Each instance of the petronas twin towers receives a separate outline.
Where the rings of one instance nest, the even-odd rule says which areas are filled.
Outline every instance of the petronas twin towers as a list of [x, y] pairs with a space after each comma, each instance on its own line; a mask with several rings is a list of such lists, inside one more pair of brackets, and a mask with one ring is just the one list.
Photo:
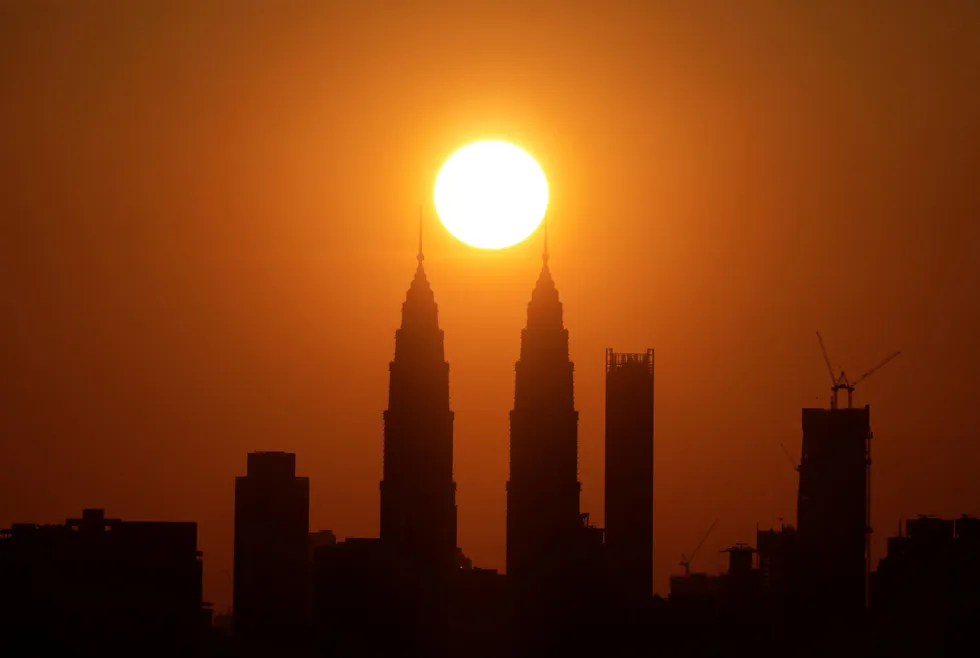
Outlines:
[[[551, 585], [570, 564], [563, 557], [574, 553], [584, 526], [579, 511], [580, 484], [577, 475], [577, 438], [578, 414], [574, 407], [573, 366], [568, 354], [568, 331], [564, 328], [561, 302], [549, 269], [546, 244], [542, 270], [529, 303], [526, 329], [522, 329], [520, 358], [516, 364], [515, 403], [510, 416], [510, 478], [507, 484], [507, 573], [516, 587], [529, 590]], [[384, 414], [384, 462], [381, 489], [381, 540], [419, 575], [437, 581], [457, 569], [457, 513], [453, 475], [453, 413], [449, 406], [449, 365], [445, 360], [434, 295], [425, 274], [420, 245], [419, 264], [403, 305], [401, 326], [396, 332], [395, 356], [390, 365], [389, 405]]]

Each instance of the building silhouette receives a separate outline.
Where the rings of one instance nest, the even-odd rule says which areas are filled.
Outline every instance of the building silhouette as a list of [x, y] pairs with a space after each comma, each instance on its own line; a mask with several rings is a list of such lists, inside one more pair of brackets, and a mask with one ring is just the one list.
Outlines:
[[791, 620], [790, 612], [799, 609], [800, 550], [797, 532], [795, 526], [782, 524], [779, 529], [771, 528], [767, 530], [756, 529], [756, 551], [761, 584], [766, 594], [763, 613], [773, 624]]
[[756, 549], [744, 543], [738, 543], [721, 551], [729, 554], [728, 572], [723, 576], [721, 585], [722, 605], [721, 611], [723, 623], [766, 623], [772, 620], [763, 616], [764, 606], [764, 590], [761, 572], [753, 566]]
[[548, 255], [545, 249], [542, 269], [528, 306], [526, 328], [522, 330], [520, 357], [516, 364], [514, 407], [510, 414], [510, 476], [507, 486], [507, 506], [506, 569], [518, 591], [551, 587], [561, 576], [563, 557], [574, 543], [581, 524], [579, 505], [581, 488], [577, 470], [578, 447], [577, 443], [578, 413], [574, 406], [573, 363], [569, 360], [568, 331], [564, 328], [562, 305], [548, 266]]
[[314, 547], [312, 579], [314, 593], [315, 645], [323, 656], [341, 656], [358, 654], [379, 655], [407, 649], [410, 629], [414, 624], [407, 606], [406, 588], [399, 587], [400, 570], [394, 565], [380, 538], [347, 538], [342, 542]]
[[401, 653], [434, 656], [444, 655], [448, 649], [450, 620], [457, 574], [467, 561], [456, 543], [457, 513], [453, 475], [453, 414], [449, 406], [449, 365], [445, 360], [437, 306], [424, 270], [420, 230], [418, 265], [403, 305], [401, 326], [395, 331], [395, 355], [390, 364], [389, 405], [384, 414], [383, 476], [381, 483], [380, 538], [348, 538], [343, 541], [320, 541], [313, 548], [313, 578], [316, 645], [326, 655]]
[[395, 355], [389, 366], [390, 376], [388, 409], [384, 413], [383, 479], [381, 483], [381, 539], [391, 554], [426, 583], [446, 583], [456, 564], [457, 511], [453, 475], [453, 414], [449, 406], [449, 364], [445, 361], [443, 333], [438, 324], [438, 308], [424, 270], [420, 229], [418, 266], [402, 308], [402, 322], [395, 334]]
[[546, 241], [541, 272], [528, 307], [527, 325], [521, 335], [521, 351], [516, 366], [514, 407], [510, 415], [510, 476], [507, 486], [507, 515], [506, 562], [514, 619], [514, 648], [516, 655], [538, 655], [572, 650], [575, 643], [566, 629], [595, 620], [604, 597], [605, 578], [602, 530], [589, 524], [587, 514], [581, 514], [579, 507], [581, 486], [578, 480], [578, 413], [574, 407], [573, 363], [569, 360], [568, 331], [564, 328], [562, 305], [549, 269]]
[[[846, 648], [875, 655], [944, 655], [971, 642], [980, 617], [980, 520], [965, 516], [954, 520], [920, 516], [900, 526], [877, 570], [869, 575], [870, 407], [851, 408], [853, 385], [842, 374], [835, 380], [831, 409], [803, 409], [796, 525], [756, 531], [755, 547], [740, 542], [730, 547], [727, 573], [690, 573], [691, 562], [712, 529], [682, 564], [686, 573], [670, 578], [670, 599], [653, 597], [654, 351], [622, 354], [606, 349], [605, 468], [605, 528], [594, 527], [581, 509], [574, 376], [562, 304], [550, 271], [546, 236], [542, 268], [530, 299], [515, 374], [514, 407], [510, 414], [510, 471], [507, 486], [507, 574], [480, 568], [458, 547], [449, 376], [434, 294], [425, 275], [420, 234], [418, 263], [396, 332], [384, 429], [379, 538], [338, 538], [330, 529], [309, 533], [310, 480], [296, 475], [296, 455], [284, 452], [249, 452], [246, 475], [235, 478], [234, 615], [214, 620], [202, 598], [202, 565], [195, 523], [122, 522], [92, 508], [60, 525], [16, 524], [0, 533], [0, 635], [11, 648], [25, 644], [45, 655], [308, 655], [509, 656], [576, 655], [591, 651], [582, 642], [599, 641], [598, 651], [616, 654], [661, 647], [673, 637], [663, 624], [785, 623], [786, 636], [750, 650], [785, 653], [790, 645], [817, 656]], [[730, 637], [678, 631], [678, 646], [684, 655], [717, 655], [730, 648]], [[237, 644], [207, 628], [229, 625]], [[848, 391], [848, 408], [837, 408], [837, 391]]]
[[606, 359], [605, 459], [605, 547], [614, 596], [622, 602], [642, 602], [652, 597], [653, 575], [653, 505], [654, 483], [653, 475], [654, 443], [654, 350], [639, 354], [619, 353], [607, 348]]
[[236, 478], [235, 501], [233, 610], [235, 635], [253, 646], [279, 645], [296, 640], [309, 620], [309, 478], [296, 476], [295, 454], [283, 452], [252, 452], [247, 455], [247, 474]]
[[881, 559], [872, 579], [871, 609], [876, 620], [887, 620], [934, 631], [952, 627], [975, 628], [980, 621], [980, 602], [977, 597], [980, 587], [980, 519], [964, 516], [954, 520], [925, 516], [905, 521], [905, 531], [888, 539], [887, 556]]
[[330, 530], [320, 530], [318, 531], [309, 533], [308, 538], [308, 552], [310, 564], [312, 564], [316, 549], [322, 547], [329, 547], [337, 545], [337, 539], [335, 533]]
[[495, 570], [464, 566], [458, 571], [454, 580], [452, 614], [450, 618], [450, 634], [447, 654], [453, 656], [497, 658], [512, 655], [513, 649], [511, 643], [509, 610], [510, 597], [508, 578]]
[[197, 546], [197, 524], [186, 522], [135, 522], [105, 517], [102, 509], [84, 509], [81, 518], [69, 519], [62, 525], [16, 524], [0, 533], [0, 625], [5, 626], [4, 643], [10, 651], [30, 650], [49, 655], [157, 655], [162, 652], [185, 656], [196, 648], [209, 619], [209, 610], [202, 604], [202, 561]]
[[798, 613], [808, 618], [833, 617], [837, 622], [846, 623], [859, 619], [866, 609], [867, 547], [869, 496], [868, 482], [870, 429], [870, 407], [859, 408], [802, 409], [803, 440], [799, 477], [797, 520], [799, 556], [798, 603], [805, 608]]

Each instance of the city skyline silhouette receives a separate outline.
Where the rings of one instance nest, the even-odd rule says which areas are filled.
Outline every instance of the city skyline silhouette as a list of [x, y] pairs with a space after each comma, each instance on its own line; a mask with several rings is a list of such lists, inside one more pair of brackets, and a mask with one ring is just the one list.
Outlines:
[[[899, 523], [926, 513], [949, 519], [980, 512], [975, 476], [980, 464], [980, 352], [977, 348], [980, 230], [976, 172], [979, 49], [970, 34], [979, 10], [965, 3], [896, 8], [886, 21], [871, 3], [839, 3], [828, 9], [759, 4], [758, 11], [617, 6], [606, 9], [474, 8], [445, 13], [433, 6], [379, 12], [290, 2], [279, 8], [239, 8], [230, 22], [221, 11], [164, 6], [42, 9], [14, 2], [0, 10], [5, 107], [1, 109], [4, 239], [0, 241], [3, 385], [0, 391], [0, 529], [19, 523], [61, 523], [87, 509], [104, 509], [113, 519], [197, 522], [205, 598], [218, 614], [232, 607], [235, 478], [244, 475], [250, 451], [295, 453], [297, 475], [310, 478], [309, 530], [331, 529], [339, 538], [380, 538], [386, 374], [412, 268], [419, 194], [428, 201], [437, 166], [460, 145], [482, 138], [508, 139], [535, 152], [551, 183], [549, 266], [560, 286], [578, 414], [579, 510], [605, 528], [605, 350], [657, 350], [653, 591], [662, 597], [714, 519], [721, 519], [698, 553], [692, 572], [726, 572], [728, 546], [757, 543], [754, 531], [796, 522], [803, 408], [827, 407], [826, 367], [813, 333], [821, 331], [836, 368], [862, 373], [896, 349], [904, 355], [856, 389], [854, 407], [872, 407], [873, 447], [871, 565], [875, 569]], [[424, 268], [438, 299], [452, 414], [457, 545], [476, 566], [506, 572], [510, 421], [527, 300], [541, 269], [541, 229], [519, 245], [498, 252], [469, 249], [429, 219]]]
[[[203, 569], [195, 522], [135, 522], [106, 518], [104, 510], [88, 508], [62, 525], [18, 523], [0, 533], [0, 575], [9, 586], [0, 618], [19, 643], [38, 633], [47, 651], [60, 651], [80, 642], [91, 655], [114, 655], [140, 647], [157, 655], [249, 655], [402, 651], [410, 655], [535, 655], [581, 648], [567, 629], [593, 623], [609, 629], [605, 647], [621, 651], [645, 641], [643, 628], [666, 623], [789, 623], [808, 630], [849, 630], [861, 645], [907, 651], [917, 646], [950, 647], [980, 613], [971, 594], [980, 583], [980, 520], [965, 514], [955, 520], [919, 515], [888, 539], [888, 554], [874, 570], [870, 553], [870, 406], [852, 407], [855, 382], [832, 375], [830, 408], [804, 408], [796, 523], [756, 532], [756, 546], [741, 541], [719, 552], [729, 554], [729, 569], [713, 576], [689, 568], [717, 521], [682, 564], [684, 576], [671, 576], [670, 597], [652, 597], [654, 471], [654, 350], [625, 354], [606, 349], [606, 499], [613, 540], [580, 509], [573, 365], [545, 237], [541, 269], [521, 335], [511, 427], [506, 574], [476, 566], [457, 542], [453, 442], [448, 373], [435, 298], [424, 269], [420, 218], [418, 264], [402, 309], [391, 373], [385, 423], [380, 537], [338, 539], [332, 530], [310, 531], [310, 478], [296, 475], [296, 454], [280, 451], [249, 451], [246, 474], [235, 481], [234, 609], [217, 617], [203, 595]], [[890, 642], [886, 631], [894, 622], [912, 619], [955, 633], [938, 645], [925, 633], [915, 633], [899, 646]], [[718, 650], [715, 642], [704, 638], [684, 644], [694, 656]], [[842, 381], [849, 395], [844, 407], [836, 397]]]

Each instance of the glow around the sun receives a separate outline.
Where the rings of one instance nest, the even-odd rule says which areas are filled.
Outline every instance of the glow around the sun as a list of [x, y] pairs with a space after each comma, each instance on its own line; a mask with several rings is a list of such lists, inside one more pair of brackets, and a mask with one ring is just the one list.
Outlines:
[[532, 156], [517, 146], [503, 141], [481, 141], [466, 146], [458, 150], [445, 162], [436, 179], [434, 193], [436, 212], [447, 230], [464, 243], [475, 247], [487, 249], [500, 249], [519, 243], [533, 233], [545, 216], [549, 198], [548, 184], [544, 172]]

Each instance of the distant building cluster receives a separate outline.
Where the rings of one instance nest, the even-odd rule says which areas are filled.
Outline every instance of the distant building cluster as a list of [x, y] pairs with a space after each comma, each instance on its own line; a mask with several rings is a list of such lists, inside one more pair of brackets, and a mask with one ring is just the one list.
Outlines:
[[[153, 647], [184, 656], [204, 648], [227, 655], [379, 655], [383, 652], [415, 656], [549, 656], [578, 651], [582, 631], [601, 627], [605, 649], [655, 643], [642, 629], [653, 624], [777, 623], [797, 628], [858, 630], [927, 621], [940, 627], [968, 627], [980, 621], [980, 520], [921, 517], [906, 522], [873, 573], [869, 561], [870, 408], [804, 409], [796, 524], [756, 532], [755, 544], [729, 547], [729, 569], [719, 576], [689, 571], [692, 558], [684, 558], [685, 573], [671, 578], [670, 598], [653, 597], [654, 475], [654, 351], [606, 354], [605, 445], [605, 528], [595, 527], [580, 507], [578, 471], [578, 415], [563, 310], [545, 253], [542, 270], [529, 302], [515, 374], [514, 406], [510, 413], [510, 465], [506, 491], [506, 575], [474, 566], [457, 544], [456, 484], [453, 478], [453, 414], [449, 402], [449, 374], [435, 299], [420, 260], [404, 304], [391, 364], [388, 407], [385, 411], [379, 537], [337, 539], [332, 531], [309, 532], [309, 480], [296, 474], [295, 455], [281, 452], [250, 452], [245, 473], [235, 482], [234, 605], [231, 620], [212, 618], [201, 592], [201, 561], [194, 523], [139, 523], [106, 518], [101, 510], [89, 510], [59, 526], [16, 525], [0, 534], [0, 576], [4, 623], [14, 629], [33, 629], [48, 637], [112, 644], [125, 637], [154, 638]], [[696, 644], [710, 635], [687, 637], [686, 655], [717, 655], [711, 647]]]

